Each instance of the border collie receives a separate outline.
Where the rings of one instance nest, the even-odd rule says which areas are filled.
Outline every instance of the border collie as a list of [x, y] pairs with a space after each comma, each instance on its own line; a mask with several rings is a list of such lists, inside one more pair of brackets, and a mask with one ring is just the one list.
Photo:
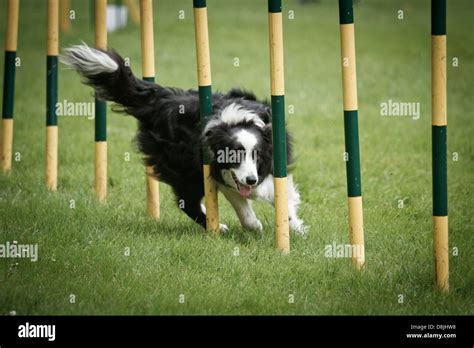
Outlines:
[[[197, 91], [165, 87], [136, 78], [121, 56], [114, 51], [101, 51], [82, 44], [65, 49], [61, 61], [78, 71], [82, 77], [84, 83], [93, 87], [98, 98], [117, 103], [119, 110], [135, 117], [138, 121], [137, 144], [146, 164], [153, 167], [155, 176], [172, 187], [179, 206], [193, 220], [202, 226], [206, 225], [205, 208], [201, 203], [204, 193], [203, 183], [202, 154], [203, 145], [209, 147], [211, 159], [211, 175], [217, 186], [234, 208], [243, 227], [248, 229], [262, 230], [262, 225], [252, 208], [251, 200], [259, 199], [274, 204], [274, 183], [273, 178], [271, 108], [267, 102], [258, 101], [254, 94], [238, 89], [233, 89], [226, 94], [214, 93], [212, 97], [213, 115], [202, 131], [199, 110], [199, 96]], [[289, 223], [292, 230], [303, 235], [307, 233], [307, 227], [297, 214], [300, 197], [290, 173], [288, 177]], [[290, 138], [287, 133], [288, 165], [293, 163]], [[227, 225], [221, 224], [221, 230], [227, 230]]]

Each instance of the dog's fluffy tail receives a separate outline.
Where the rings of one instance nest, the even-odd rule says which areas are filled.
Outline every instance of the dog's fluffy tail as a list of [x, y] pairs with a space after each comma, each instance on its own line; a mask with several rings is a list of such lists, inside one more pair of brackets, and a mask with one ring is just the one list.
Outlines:
[[142, 120], [152, 111], [157, 100], [169, 94], [168, 90], [156, 84], [138, 79], [133, 74], [130, 68], [125, 65], [125, 61], [119, 54], [114, 51], [105, 51], [92, 48], [84, 44], [74, 46], [64, 49], [64, 53], [60, 58], [61, 62], [77, 70], [83, 78], [84, 83], [91, 86], [95, 89], [97, 97], [101, 99], [114, 102], [122, 106], [124, 111], [136, 117], [137, 119]]

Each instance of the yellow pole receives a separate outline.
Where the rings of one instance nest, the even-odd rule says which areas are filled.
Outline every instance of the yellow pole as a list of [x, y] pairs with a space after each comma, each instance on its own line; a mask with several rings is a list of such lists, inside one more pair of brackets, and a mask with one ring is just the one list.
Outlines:
[[1, 165], [3, 172], [7, 173], [11, 170], [13, 146], [13, 132], [14, 96], [15, 74], [15, 64], [17, 45], [19, 10], [19, 0], [9, 0], [7, 4], [7, 23], [6, 32], [5, 55], [5, 66], [3, 98], [2, 131], [0, 140]]
[[358, 127], [358, 104], [357, 91], [356, 68], [355, 39], [354, 29], [353, 6], [352, 0], [339, 0], [340, 39], [341, 43], [341, 59], [343, 90], [343, 100], [344, 120], [346, 159], [346, 170], [348, 190], [349, 237], [353, 252], [352, 257], [352, 264], [355, 269], [361, 270], [365, 262], [365, 249], [363, 219], [363, 207], [361, 183], [359, 142]]
[[1, 159], [2, 169], [4, 173], [10, 172], [12, 163], [13, 141], [13, 125], [14, 123], [13, 118], [2, 118], [2, 134], [1, 151], [2, 149]]
[[95, 46], [100, 49], [107, 49], [107, 0], [95, 0]]
[[58, 49], [58, 42], [59, 38], [58, 33], [58, 23], [59, 7], [58, 0], [48, 0], [47, 5], [47, 94], [47, 116], [46, 139], [46, 163], [45, 174], [46, 184], [49, 189], [53, 191], [57, 191], [58, 161], [58, 125], [56, 111], [57, 93]]
[[[106, 102], [96, 98], [95, 103], [95, 191], [97, 199], [101, 202], [106, 201], [107, 191], [107, 141], [106, 118]], [[107, 28], [106, 24], [107, 4], [107, 0], [95, 0], [95, 46], [100, 49], [107, 50]]]
[[60, 0], [59, 5], [59, 26], [62, 32], [66, 32], [66, 33], [70, 32], [71, 27], [70, 14], [69, 15], [70, 9], [70, 0]]
[[[140, 11], [141, 43], [142, 69], [143, 79], [150, 82], [154, 82], [155, 76], [154, 47], [153, 22], [153, 13], [152, 0], [140, 0]], [[156, 177], [152, 166], [147, 166], [146, 171], [147, 212], [149, 217], [156, 219], [160, 219], [159, 188], [159, 183]]]
[[[212, 114], [212, 93], [211, 74], [210, 51], [209, 46], [208, 27], [207, 8], [205, 0], [193, 0], [194, 12], [195, 36], [199, 92], [200, 106], [200, 111], [202, 123], [202, 127], [205, 127], [208, 119]], [[210, 160], [207, 148], [203, 148], [203, 164], [204, 186], [206, 213], [206, 228], [208, 232], [219, 234], [219, 218], [218, 203], [217, 186], [210, 174]]]
[[138, 25], [139, 23], [140, 25], [140, 10], [138, 9], [137, 2], [134, 0], [126, 0], [125, 3], [127, 7], [131, 18], [133, 23]]
[[[447, 116], [446, 72], [446, 35], [432, 35], [432, 120], [434, 153], [437, 149], [441, 149], [434, 157], [433, 170], [434, 176], [439, 178], [433, 182], [434, 202], [433, 225], [433, 231], [435, 267], [435, 274], [436, 284], [439, 289], [446, 292], [449, 291], [449, 264], [448, 231], [448, 219], [447, 208], [442, 207], [447, 203], [447, 193], [443, 194], [441, 192], [447, 190], [442, 186], [447, 186], [446, 178], [445, 169], [441, 163], [444, 162], [444, 166], [446, 166], [446, 150]], [[445, 181], [444, 185], [441, 181]]]
[[19, 0], [8, 0], [7, 5], [7, 23], [6, 38], [6, 42], [5, 47], [7, 51], [16, 51], [17, 49], [18, 28], [19, 16]]
[[286, 141], [285, 118], [284, 96], [285, 92], [284, 86], [283, 31], [281, 0], [268, 0], [268, 6], [269, 12], [268, 16], [269, 22], [270, 64], [271, 89], [272, 118], [274, 169], [274, 180], [275, 228], [275, 235], [277, 247], [284, 254], [289, 253], [290, 249], [289, 224], [288, 213], [288, 194], [286, 152]]
[[446, 31], [446, 0], [433, 0], [431, 4], [432, 29], [432, 159], [433, 189], [433, 242], [435, 266], [435, 280], [437, 288], [443, 292], [449, 292], [449, 252], [448, 229], [448, 205], [447, 160], [447, 75], [446, 58], [447, 60], [446, 43], [447, 38]]

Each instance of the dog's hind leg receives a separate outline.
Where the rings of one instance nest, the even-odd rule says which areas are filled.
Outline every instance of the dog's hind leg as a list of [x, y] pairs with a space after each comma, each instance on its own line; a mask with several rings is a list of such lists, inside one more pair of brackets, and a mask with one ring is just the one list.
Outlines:
[[243, 227], [248, 229], [257, 230], [261, 231], [263, 228], [262, 224], [258, 219], [255, 213], [252, 208], [251, 201], [245, 198], [223, 186], [220, 186], [219, 188], [226, 198], [231, 204], [235, 211]]
[[[223, 232], [227, 232], [229, 229], [227, 225], [222, 223], [220, 223], [219, 226], [220, 231]], [[201, 206], [201, 210], [206, 216], [206, 208], [204, 204], [202, 202], [200, 205]]]
[[[206, 211], [205, 207], [201, 203], [203, 196], [198, 193], [195, 189], [190, 190], [179, 193], [175, 192], [177, 199], [177, 206], [182, 210], [194, 221], [206, 229]], [[228, 227], [224, 224], [220, 224], [220, 231], [224, 232], [228, 231]]]
[[194, 221], [199, 224], [204, 228], [206, 228], [206, 217], [205, 212], [202, 211], [200, 202], [202, 197], [190, 195], [181, 194], [177, 194], [177, 206], [182, 210]]

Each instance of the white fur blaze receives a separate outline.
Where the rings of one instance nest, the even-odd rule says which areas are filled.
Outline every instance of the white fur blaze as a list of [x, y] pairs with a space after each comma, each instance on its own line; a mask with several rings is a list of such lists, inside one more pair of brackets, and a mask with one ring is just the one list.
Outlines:
[[118, 70], [119, 66], [110, 56], [103, 52], [90, 47], [84, 43], [81, 45], [77, 45], [64, 49], [63, 53], [60, 57], [60, 61], [66, 65], [75, 69], [85, 76], [91, 76], [103, 73], [112, 73]]
[[242, 122], [253, 122], [257, 127], [262, 128], [266, 125], [261, 118], [255, 113], [251, 111], [246, 109], [242, 106], [235, 103], [231, 103], [222, 110], [218, 116], [210, 120], [207, 124], [203, 132], [204, 135], [208, 130], [221, 124], [222, 123], [226, 123], [231, 126], [236, 125]]

